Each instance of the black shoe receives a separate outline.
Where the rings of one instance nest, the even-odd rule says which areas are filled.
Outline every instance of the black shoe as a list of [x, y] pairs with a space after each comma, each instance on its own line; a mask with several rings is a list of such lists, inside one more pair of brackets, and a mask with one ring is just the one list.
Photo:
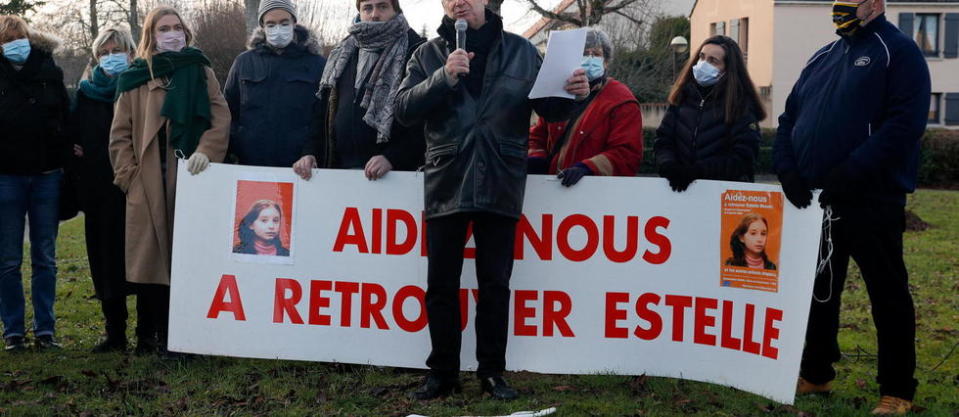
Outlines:
[[416, 400], [430, 400], [451, 395], [452, 394], [462, 392], [462, 387], [457, 378], [442, 378], [436, 375], [430, 374], [425, 379], [422, 385], [417, 390], [410, 393], [409, 398]]
[[5, 338], [5, 345], [4, 350], [8, 352], [22, 352], [27, 350], [27, 346], [26, 339], [22, 336], [12, 336]]
[[490, 394], [494, 398], [500, 400], [513, 400], [518, 398], [519, 396], [518, 392], [507, 383], [503, 377], [499, 376], [495, 377], [482, 378], [481, 382], [481, 387], [483, 391]]
[[41, 351], [48, 350], [57, 350], [62, 349], [62, 345], [56, 342], [52, 335], [42, 335], [36, 337], [35, 344], [36, 348]]
[[92, 349], [92, 353], [98, 353], [121, 352], [126, 351], [127, 347], [127, 339], [119, 339], [107, 337], [107, 338], [97, 345]]

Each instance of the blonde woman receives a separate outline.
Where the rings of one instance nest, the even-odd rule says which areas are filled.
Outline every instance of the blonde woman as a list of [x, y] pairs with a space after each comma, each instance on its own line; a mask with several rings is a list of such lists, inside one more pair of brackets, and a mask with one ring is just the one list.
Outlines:
[[155, 338], [143, 338], [138, 341], [138, 350], [142, 352], [156, 347], [161, 353], [166, 353], [174, 197], [176, 181], [177, 158], [185, 158], [189, 172], [195, 175], [205, 170], [211, 161], [220, 162], [224, 158], [228, 142], [230, 114], [209, 61], [200, 50], [191, 47], [193, 36], [186, 23], [174, 8], [158, 7], [149, 12], [145, 19], [136, 58], [129, 69], [120, 75], [117, 88], [119, 95], [110, 135], [110, 157], [114, 171], [114, 183], [126, 193], [126, 280], [140, 285], [148, 310], [156, 329]]

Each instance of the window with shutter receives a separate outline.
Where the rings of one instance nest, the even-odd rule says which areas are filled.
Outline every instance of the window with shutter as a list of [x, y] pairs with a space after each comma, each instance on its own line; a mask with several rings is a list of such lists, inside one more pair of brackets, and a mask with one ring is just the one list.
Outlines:
[[913, 25], [914, 17], [914, 13], [899, 13], [899, 27], [902, 32], [911, 38], [913, 35], [913, 31], [914, 23]]
[[959, 13], [946, 13], [944, 21], [944, 40], [943, 57], [949, 59], [959, 58]]
[[945, 99], [945, 124], [949, 126], [959, 126], [959, 93], [947, 93]]

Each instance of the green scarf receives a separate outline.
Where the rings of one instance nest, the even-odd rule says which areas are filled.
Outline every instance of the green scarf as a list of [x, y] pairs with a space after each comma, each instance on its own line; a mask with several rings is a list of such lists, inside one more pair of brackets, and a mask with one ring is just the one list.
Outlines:
[[166, 88], [166, 97], [160, 114], [170, 120], [170, 129], [168, 136], [170, 146], [181, 151], [188, 159], [196, 149], [202, 134], [211, 127], [212, 116], [204, 66], [211, 66], [210, 62], [199, 49], [188, 47], [178, 52], [163, 52], [152, 57], [152, 75], [145, 59], [135, 59], [130, 68], [119, 76], [117, 95], [137, 88], [156, 78], [166, 78], [170, 81]]
[[85, 80], [81, 81], [79, 87], [86, 97], [99, 102], [113, 102], [116, 96], [117, 84], [118, 76], [110, 77], [98, 66], [93, 68], [89, 81]]

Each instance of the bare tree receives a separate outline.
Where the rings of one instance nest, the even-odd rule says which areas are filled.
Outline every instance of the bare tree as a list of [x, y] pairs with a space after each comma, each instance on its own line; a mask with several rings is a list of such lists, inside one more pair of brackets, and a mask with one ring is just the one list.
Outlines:
[[211, 62], [214, 72], [221, 83], [225, 81], [234, 60], [241, 53], [246, 50], [245, 43], [245, 27], [237, 24], [244, 16], [243, 4], [235, 1], [213, 0], [202, 0], [195, 3], [195, 7], [192, 11], [193, 29], [196, 39], [197, 46], [201, 49]]
[[260, 0], [244, 0], [245, 10], [246, 34], [249, 35], [259, 26], [258, 18], [258, 11], [260, 3]]
[[541, 5], [542, 0], [526, 0], [532, 10], [547, 18], [567, 23], [579, 27], [598, 25], [606, 15], [618, 15], [636, 24], [642, 24], [642, 20], [629, 11], [633, 9], [643, 9], [651, 0], [575, 0], [576, 11], [568, 12], [549, 10]]
[[348, 1], [338, 0], [310, 0], [300, 2], [298, 9], [298, 20], [300, 24], [311, 29], [319, 39], [324, 46], [331, 46], [338, 43], [347, 36], [350, 20], [355, 12], [355, 5]]
[[89, 0], [89, 27], [91, 39], [95, 39], [98, 35], [99, 31], [99, 24], [97, 7], [98, 1], [96, 0]]

